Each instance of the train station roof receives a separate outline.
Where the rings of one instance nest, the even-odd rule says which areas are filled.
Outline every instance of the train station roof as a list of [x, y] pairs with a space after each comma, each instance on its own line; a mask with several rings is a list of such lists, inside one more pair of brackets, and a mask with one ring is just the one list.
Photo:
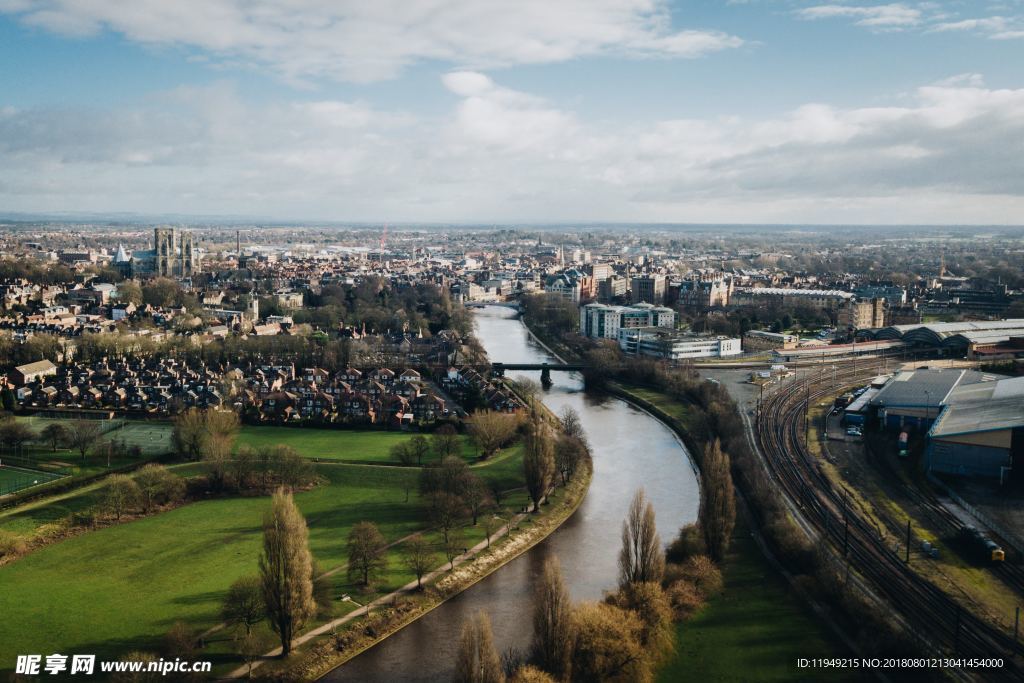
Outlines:
[[992, 344], [1007, 340], [1011, 337], [1024, 336], [1024, 319], [1010, 319], [997, 321], [978, 321], [898, 325], [872, 330], [870, 335], [876, 340], [901, 340], [909, 344], [950, 348], [962, 348], [974, 343]]

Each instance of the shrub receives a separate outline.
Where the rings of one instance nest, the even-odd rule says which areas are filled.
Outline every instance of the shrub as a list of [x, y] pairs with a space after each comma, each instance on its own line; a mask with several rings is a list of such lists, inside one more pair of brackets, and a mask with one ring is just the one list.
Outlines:
[[671, 584], [666, 590], [676, 621], [686, 621], [705, 606], [705, 600], [695, 585], [685, 580], [678, 580]]
[[707, 598], [722, 591], [723, 584], [722, 573], [711, 559], [704, 555], [696, 555], [687, 559], [681, 566], [681, 577], [694, 585], [703, 597]]
[[666, 559], [670, 562], [681, 563], [691, 556], [706, 554], [706, 546], [703, 534], [699, 526], [693, 522], [681, 528], [678, 535], [666, 549]]
[[0, 559], [19, 556], [26, 551], [26, 543], [22, 538], [8, 531], [0, 530]]

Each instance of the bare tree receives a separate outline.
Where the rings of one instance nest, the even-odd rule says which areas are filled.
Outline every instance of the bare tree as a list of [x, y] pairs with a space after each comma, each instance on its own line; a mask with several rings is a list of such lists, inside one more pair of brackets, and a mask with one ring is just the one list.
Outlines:
[[533, 658], [539, 666], [559, 680], [567, 680], [574, 639], [574, 630], [571, 601], [563, 581], [558, 560], [553, 555], [545, 562], [543, 574], [534, 594], [533, 617], [534, 633], [532, 647]]
[[17, 453], [22, 447], [26, 443], [36, 438], [35, 432], [24, 422], [17, 420], [13, 416], [0, 421], [0, 443], [11, 452]]
[[429, 543], [422, 536], [418, 535], [407, 541], [404, 545], [403, 561], [405, 565], [417, 578], [417, 587], [422, 589], [422, 577], [432, 569], [434, 560], [434, 552]]
[[482, 458], [489, 457], [511, 440], [518, 428], [520, 419], [517, 415], [498, 411], [482, 410], [474, 413], [467, 421], [468, 427], [476, 443], [480, 449]]
[[432, 447], [439, 460], [443, 459], [450, 456], [458, 456], [461, 449], [460, 437], [455, 427], [449, 424], [444, 424], [437, 428], [431, 437]]
[[463, 492], [462, 497], [471, 516], [472, 520], [472, 526], [476, 526], [479, 515], [490, 509], [493, 503], [490, 491], [483, 481], [479, 477], [472, 473], [467, 473], [463, 487]]
[[651, 668], [647, 655], [640, 641], [642, 626], [638, 617], [634, 612], [603, 603], [585, 603], [574, 610], [575, 635], [572, 660], [570, 666], [572, 683], [579, 683], [595, 681], [622, 683], [650, 680]]
[[430, 453], [431, 449], [430, 443], [426, 437], [422, 435], [415, 435], [408, 442], [410, 450], [417, 465], [422, 466], [424, 458]]
[[78, 451], [84, 461], [88, 453], [100, 438], [102, 431], [100, 424], [96, 421], [90, 420], [75, 420], [69, 431], [67, 442], [71, 448]]
[[103, 507], [119, 521], [122, 515], [138, 505], [141, 497], [139, 486], [131, 477], [121, 474], [115, 474], [110, 477], [106, 486], [103, 501]]
[[465, 507], [463, 501], [458, 496], [442, 491], [429, 495], [429, 507], [428, 511], [432, 522], [441, 532], [446, 543], [452, 532], [463, 519]]
[[664, 554], [657, 531], [653, 506], [646, 499], [641, 488], [634, 496], [622, 529], [622, 546], [619, 558], [619, 579], [620, 587], [626, 587], [631, 584], [645, 582], [660, 582], [663, 576], [665, 563]]
[[500, 657], [494, 645], [490, 622], [486, 614], [481, 611], [463, 625], [453, 678], [454, 683], [504, 683], [505, 677]]
[[40, 437], [51, 446], [52, 451], [56, 451], [58, 447], [67, 442], [68, 437], [68, 433], [64, 426], [58, 422], [51, 422], [45, 426], [41, 432]]
[[140, 492], [140, 500], [144, 511], [148, 512], [159, 505], [178, 502], [184, 497], [186, 486], [184, 480], [174, 474], [161, 465], [155, 464], [148, 464], [140, 469], [135, 476]]
[[279, 635], [282, 647], [282, 658], [290, 653], [294, 634], [316, 611], [311, 577], [312, 569], [312, 559], [308, 546], [308, 530], [305, 520], [295, 504], [291, 493], [279, 489], [273, 496], [271, 510], [265, 514], [263, 524], [263, 552], [259, 562], [261, 582], [268, 615], [273, 629]]
[[584, 441], [586, 438], [581, 419], [577, 411], [571, 406], [566, 405], [563, 409], [560, 416], [561, 429], [566, 436]]
[[373, 522], [363, 521], [354, 525], [349, 533], [347, 542], [348, 560], [348, 571], [349, 577], [358, 577], [363, 586], [369, 586], [372, 578], [386, 568], [386, 553], [387, 543], [377, 527]]
[[543, 422], [537, 420], [532, 423], [530, 431], [526, 436], [523, 464], [527, 491], [533, 503], [534, 511], [539, 511], [539, 505], [550, 488], [555, 469], [552, 439], [548, 428]]
[[443, 542], [443, 546], [446, 558], [450, 564], [450, 569], [454, 570], [454, 561], [465, 549], [465, 541], [461, 529], [452, 529], [447, 535]]
[[221, 611], [222, 619], [230, 626], [244, 626], [246, 637], [250, 635], [253, 626], [266, 618], [267, 614], [261, 581], [258, 576], [244, 576], [233, 582], [229, 588], [224, 600]]
[[390, 450], [390, 455], [402, 465], [409, 466], [416, 464], [416, 455], [409, 441], [403, 441], [392, 446]]

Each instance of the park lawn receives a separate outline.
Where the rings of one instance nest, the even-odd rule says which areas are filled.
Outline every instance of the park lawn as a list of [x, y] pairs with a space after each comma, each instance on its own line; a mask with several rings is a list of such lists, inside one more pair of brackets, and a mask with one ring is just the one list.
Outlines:
[[[374, 464], [395, 464], [390, 452], [393, 446], [411, 439], [416, 433], [401, 431], [328, 429], [305, 427], [259, 426], [244, 425], [239, 432], [237, 444], [257, 448], [269, 446], [284, 445], [291, 447], [302, 456], [312, 459]], [[463, 437], [463, 455], [468, 459], [476, 456], [467, 437]]]
[[[0, 611], [6, 623], [24, 626], [11, 629], [0, 643], [0, 670], [11, 668], [17, 653], [77, 652], [116, 655], [131, 649], [154, 649], [167, 629], [179, 618], [198, 631], [216, 624], [222, 594], [234, 579], [256, 571], [260, 545], [260, 522], [270, 500], [263, 496], [202, 501], [162, 514], [87, 533], [41, 549], [0, 569]], [[417, 476], [414, 469], [326, 466], [319, 469], [329, 483], [295, 496], [309, 523], [311, 549], [324, 570], [344, 563], [346, 534], [353, 524], [366, 518], [375, 521], [390, 542], [423, 528], [423, 513], [414, 491], [406, 503], [403, 478]]]
[[[844, 656], [846, 650], [807, 610], [763, 556], [742, 519], [738, 519], [724, 567], [724, 591], [710, 600], [708, 605], [690, 621], [676, 625], [676, 655], [659, 673], [657, 681], [667, 683], [684, 680], [707, 681], [772, 681], [813, 680], [813, 671], [796, 669], [797, 658]], [[829, 672], [829, 681], [855, 680], [837, 670]]]

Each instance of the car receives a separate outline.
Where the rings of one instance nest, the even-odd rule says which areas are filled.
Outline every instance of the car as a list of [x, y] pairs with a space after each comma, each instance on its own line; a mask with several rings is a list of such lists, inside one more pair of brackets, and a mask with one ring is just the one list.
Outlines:
[[862, 436], [862, 432], [859, 428], [855, 427], [849, 427], [846, 431], [847, 436]]

